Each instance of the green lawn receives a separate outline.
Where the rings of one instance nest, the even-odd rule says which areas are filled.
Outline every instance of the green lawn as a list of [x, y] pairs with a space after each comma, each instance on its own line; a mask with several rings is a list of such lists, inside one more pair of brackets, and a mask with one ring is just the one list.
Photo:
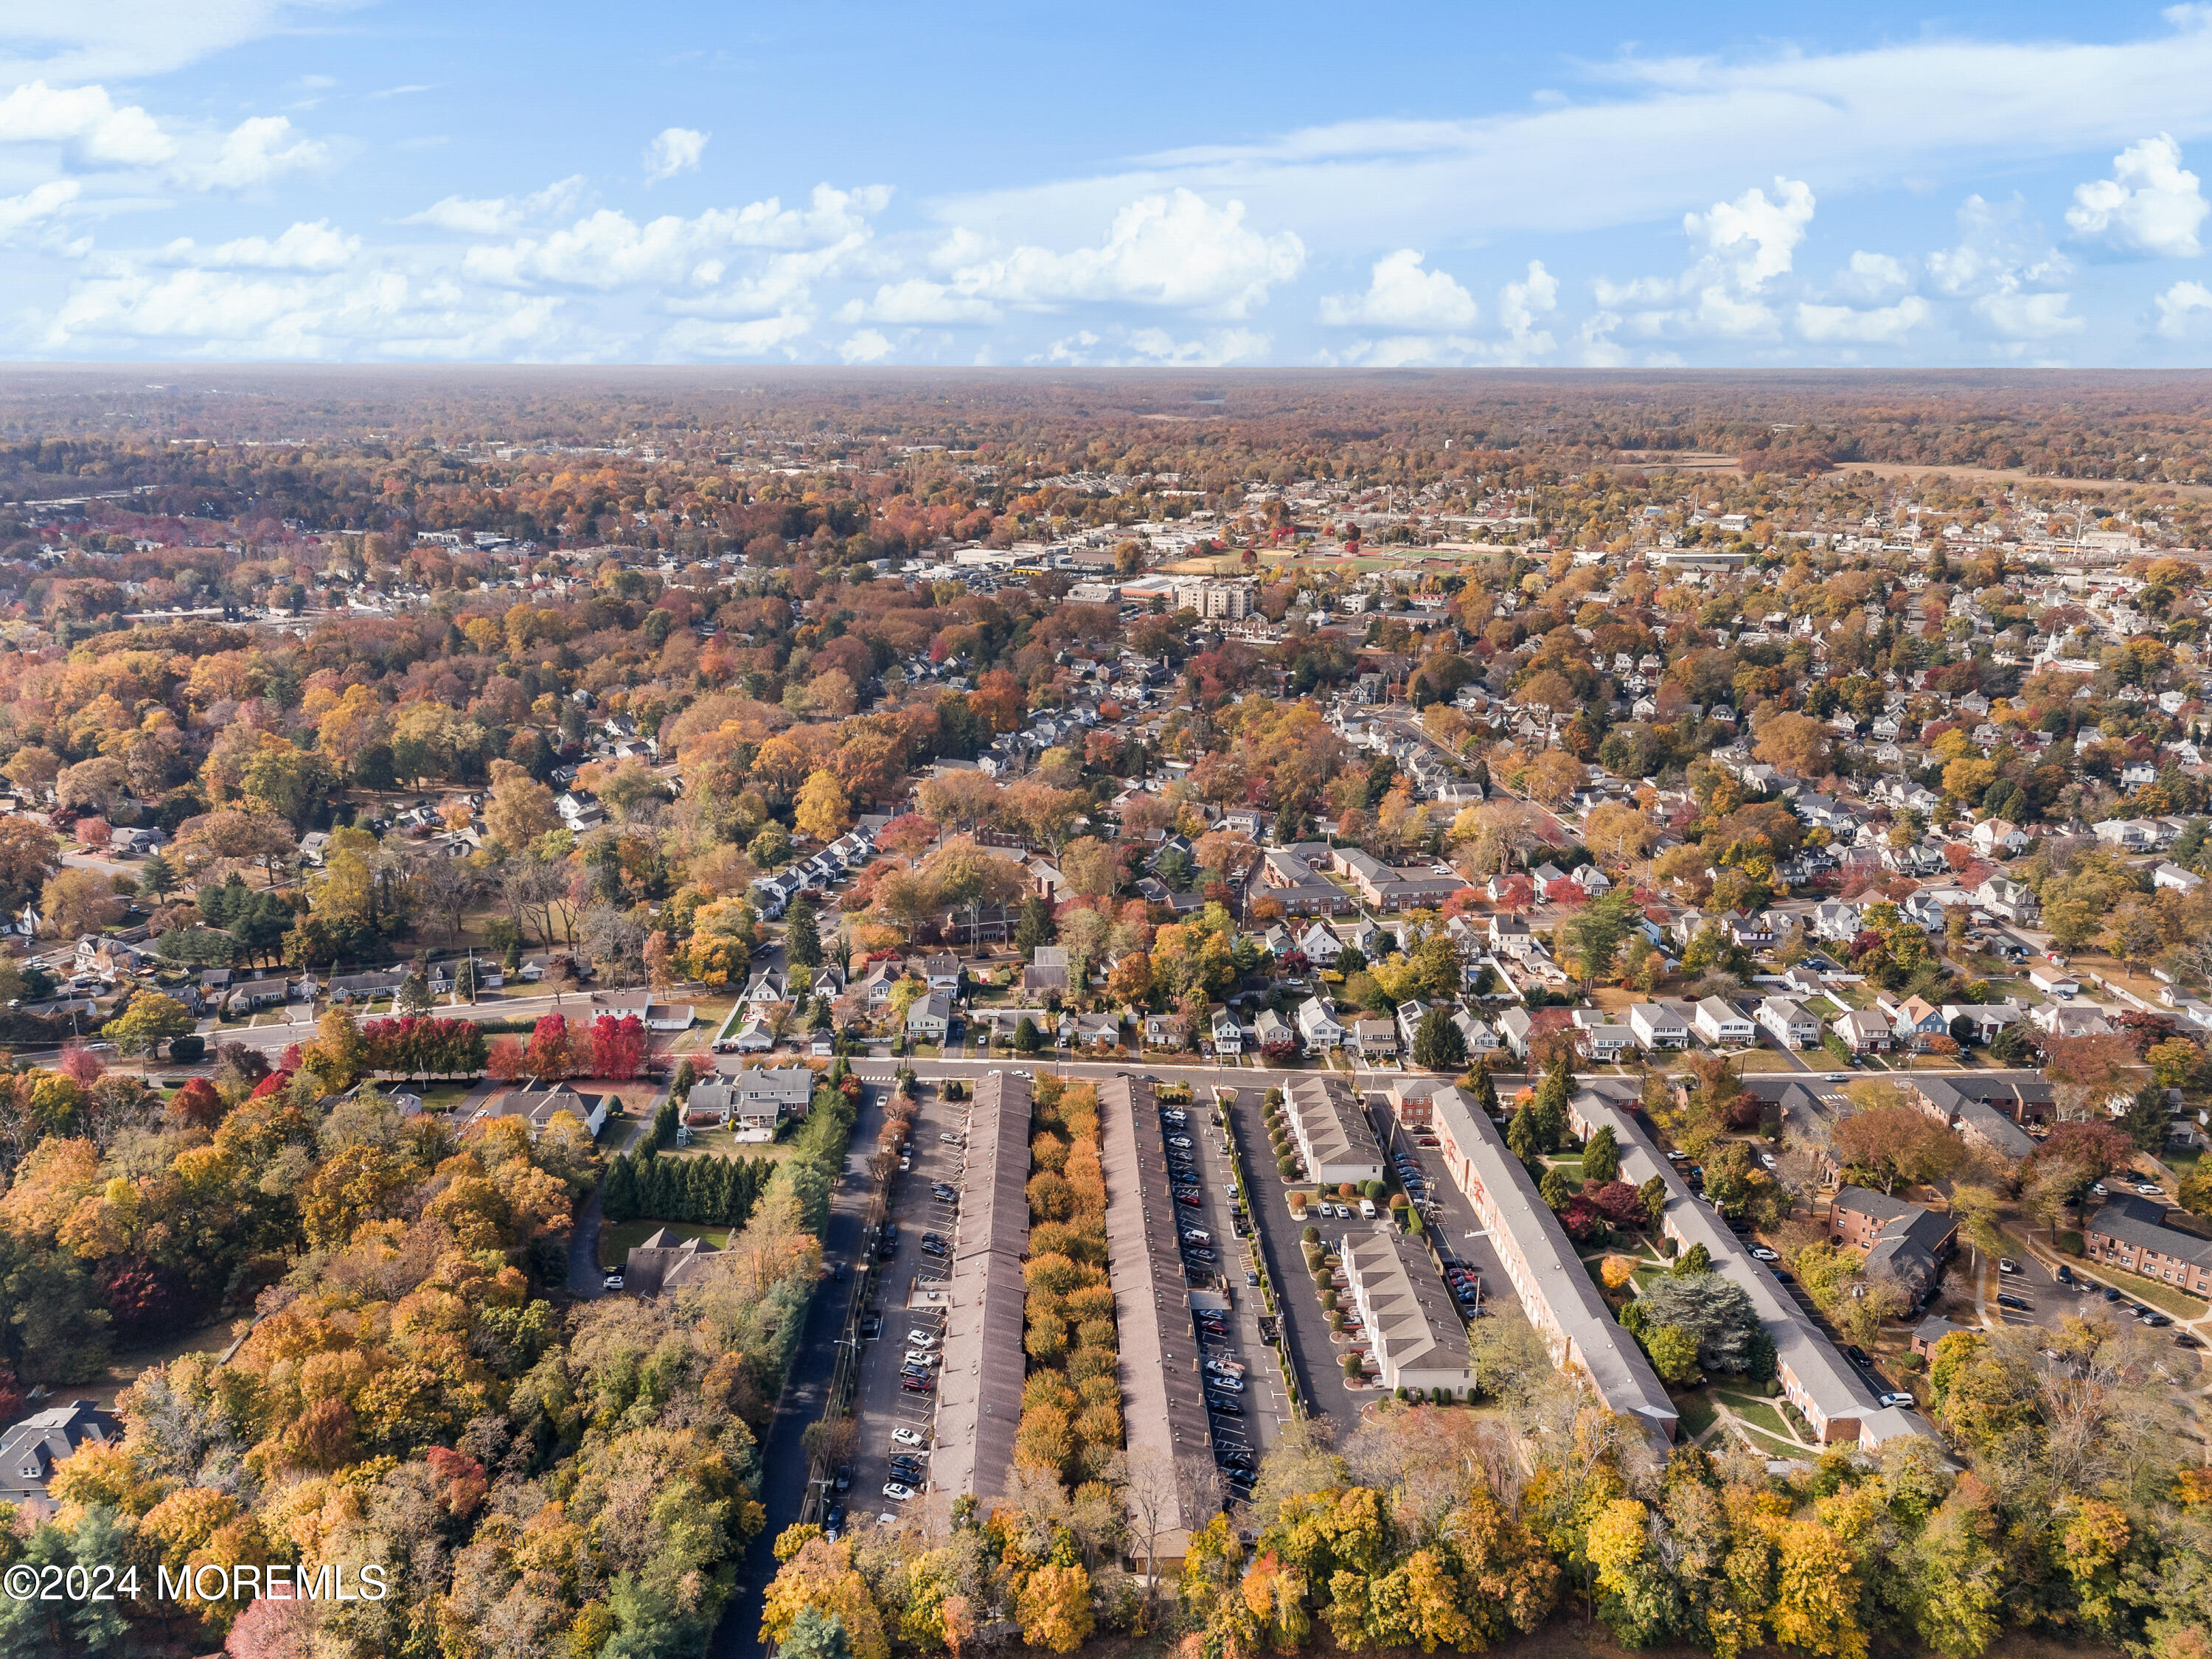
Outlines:
[[1807, 1449], [1748, 1429], [1739, 1424], [1735, 1425], [1735, 1431], [1758, 1450], [1773, 1458], [1803, 1461], [1813, 1455]]
[[1768, 1401], [1750, 1396], [1723, 1391], [1717, 1395], [1735, 1414], [1754, 1426], [1786, 1439], [1790, 1431], [1779, 1412]]
[[2126, 1295], [2183, 1319], [2197, 1319], [2208, 1312], [2208, 1303], [2159, 1281], [2130, 1273], [2107, 1263], [2099, 1263], [2094, 1265], [2108, 1281]]
[[664, 1226], [682, 1239], [701, 1238], [719, 1248], [726, 1247], [732, 1230], [647, 1219], [639, 1219], [602, 1226], [599, 1244], [602, 1271], [619, 1267], [626, 1259], [629, 1251]]

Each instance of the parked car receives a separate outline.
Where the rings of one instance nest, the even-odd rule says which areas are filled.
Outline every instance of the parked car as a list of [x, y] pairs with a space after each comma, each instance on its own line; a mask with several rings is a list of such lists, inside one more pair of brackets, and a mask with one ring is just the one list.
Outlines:
[[913, 1447], [926, 1447], [928, 1443], [928, 1437], [910, 1428], [901, 1427], [894, 1430], [891, 1437], [896, 1443]]
[[1998, 1295], [1996, 1298], [1997, 1303], [2000, 1307], [2015, 1310], [2024, 1311], [2028, 1310], [2030, 1305], [2024, 1298], [2007, 1293]]
[[2018, 1264], [2014, 1259], [2008, 1257], [2001, 1257], [1998, 1265], [2001, 1273], [2017, 1273], [2020, 1270]]
[[894, 1480], [886, 1482], [882, 1490], [884, 1496], [896, 1502], [905, 1503], [916, 1495], [914, 1489], [901, 1482]]
[[907, 1341], [912, 1347], [927, 1350], [936, 1346], [939, 1340], [935, 1334], [923, 1328], [913, 1328], [908, 1333]]
[[625, 1281], [623, 1273], [619, 1271], [607, 1273], [603, 1278], [603, 1290], [609, 1291], [619, 1291], [624, 1288]]
[[1882, 1394], [1879, 1398], [1879, 1404], [1885, 1407], [1909, 1407], [1915, 1404], [1914, 1396], [1908, 1393], [1892, 1392]]

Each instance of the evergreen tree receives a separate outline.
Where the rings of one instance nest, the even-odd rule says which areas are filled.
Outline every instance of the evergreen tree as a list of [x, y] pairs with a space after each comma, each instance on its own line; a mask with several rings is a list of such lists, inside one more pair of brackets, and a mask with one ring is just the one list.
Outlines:
[[1576, 1194], [1577, 1186], [1563, 1168], [1553, 1166], [1546, 1170], [1540, 1184], [1540, 1193], [1546, 1205], [1555, 1212], [1563, 1209]]
[[1431, 1071], [1455, 1072], [1465, 1064], [1466, 1050], [1463, 1033], [1442, 1006], [1432, 1007], [1424, 1014], [1415, 1034], [1413, 1055], [1415, 1065]]
[[1474, 1096], [1485, 1112], [1493, 1116], [1497, 1115], [1499, 1104], [1495, 1084], [1490, 1072], [1487, 1055], [1477, 1062], [1474, 1073], [1475, 1079]]
[[1524, 1103], [1516, 1110], [1509, 1124], [1505, 1139], [1515, 1156], [1526, 1163], [1534, 1158], [1541, 1149], [1534, 1106]]
[[636, 1195], [635, 1181], [633, 1163], [626, 1153], [617, 1157], [610, 1164], [600, 1194], [603, 1216], [608, 1220], [619, 1222], [634, 1217]]
[[1540, 1151], [1555, 1151], [1567, 1131], [1567, 1106], [1572, 1082], [1567, 1060], [1564, 1055], [1556, 1061], [1538, 1089], [1534, 1104], [1536, 1115], [1535, 1127]]
[[1024, 1013], [1018, 1024], [1014, 1035], [1014, 1046], [1019, 1053], [1032, 1054], [1039, 1051], [1042, 1045], [1042, 1036], [1031, 1018]]
[[1016, 943], [1026, 960], [1033, 960], [1036, 948], [1052, 940], [1055, 931], [1050, 903], [1041, 896], [1033, 895], [1024, 901], [1016, 933]]
[[817, 912], [811, 902], [802, 896], [795, 900], [791, 907], [785, 939], [786, 959], [788, 966], [811, 970], [819, 966], [823, 959]]
[[1616, 1139], [1610, 1125], [1601, 1125], [1590, 1137], [1583, 1152], [1583, 1167], [1585, 1180], [1602, 1184], [1613, 1181], [1620, 1172], [1620, 1157]]

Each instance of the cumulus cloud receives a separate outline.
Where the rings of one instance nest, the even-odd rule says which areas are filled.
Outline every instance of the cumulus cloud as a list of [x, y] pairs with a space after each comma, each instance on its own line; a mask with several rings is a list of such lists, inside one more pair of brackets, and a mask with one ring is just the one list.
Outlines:
[[1905, 265], [1893, 255], [1855, 250], [1844, 268], [1838, 271], [1830, 285], [1832, 294], [1839, 299], [1867, 305], [1878, 304], [1904, 292], [1911, 285], [1911, 276]]
[[542, 190], [522, 196], [477, 198], [448, 196], [420, 212], [398, 221], [403, 224], [420, 224], [460, 234], [482, 236], [512, 234], [531, 223], [573, 212], [586, 196], [586, 180], [579, 173], [551, 184]]
[[335, 270], [349, 263], [362, 249], [362, 238], [340, 232], [324, 219], [311, 222], [296, 222], [276, 238], [248, 237], [201, 249], [191, 238], [177, 239], [161, 250], [162, 263], [207, 269], [252, 269], [275, 270], [320, 271]]
[[2182, 280], [2155, 298], [2159, 319], [2155, 329], [2160, 336], [2170, 340], [2201, 339], [2212, 331], [2212, 289], [2195, 280]]
[[1677, 277], [1647, 277], [1620, 284], [1601, 276], [1593, 286], [1604, 322], [1595, 331], [1585, 328], [1585, 360], [1600, 363], [1612, 359], [1607, 349], [1611, 331], [1624, 325], [1646, 337], [1742, 339], [1773, 334], [1778, 324], [1761, 291], [1792, 269], [1794, 254], [1815, 213], [1815, 197], [1805, 182], [1777, 177], [1773, 198], [1753, 186], [1735, 199], [1684, 215], [1683, 229], [1700, 252], [1693, 263]]
[[877, 329], [862, 329], [846, 339], [838, 349], [838, 355], [848, 364], [880, 362], [890, 355], [893, 349], [891, 341]]
[[41, 79], [13, 88], [0, 102], [0, 143], [44, 143], [61, 145], [75, 164], [91, 167], [150, 165], [167, 161], [175, 152], [175, 144], [142, 106], [116, 105], [104, 88], [96, 85], [64, 88], [51, 88]]
[[946, 284], [925, 278], [909, 277], [880, 285], [872, 299], [850, 301], [837, 314], [845, 322], [867, 321], [906, 326], [937, 326], [997, 322], [1003, 313], [1000, 307], [988, 300], [962, 293]]
[[259, 274], [188, 268], [161, 276], [135, 270], [78, 283], [51, 320], [43, 343], [57, 351], [155, 349], [222, 358], [344, 359], [363, 357], [469, 359], [536, 356], [554, 343], [560, 301], [552, 296], [515, 296], [466, 291], [447, 280], [384, 270], [362, 278]]
[[2070, 297], [2062, 286], [2073, 274], [2073, 266], [2027, 218], [2021, 203], [1994, 204], [1974, 194], [1961, 205], [1958, 216], [1961, 238], [1954, 248], [1931, 252], [1925, 260], [1929, 277], [1941, 295], [1971, 301], [1966, 311], [1982, 331], [2012, 343], [2044, 342], [2081, 331], [2085, 320], [2069, 313]]
[[205, 188], [244, 191], [265, 185], [288, 174], [321, 167], [330, 161], [328, 147], [319, 141], [299, 135], [285, 116], [249, 118], [224, 137], [211, 152], [183, 161], [178, 171], [188, 181]]
[[1424, 270], [1424, 253], [1408, 247], [1390, 253], [1373, 264], [1369, 288], [1363, 293], [1326, 296], [1320, 304], [1319, 320], [1329, 325], [1362, 325], [1414, 331], [1466, 329], [1475, 324], [1479, 309], [1472, 295], [1446, 271]]
[[1557, 308], [1559, 284], [1540, 261], [1531, 260], [1522, 278], [1505, 284], [1499, 293], [1499, 319], [1509, 337], [1505, 349], [1496, 356], [1498, 362], [1518, 363], [1553, 352], [1556, 344], [1551, 333], [1536, 326], [1537, 318], [1553, 313]]
[[2085, 319], [2068, 313], [2071, 295], [2063, 292], [2025, 293], [2002, 292], [1985, 295], [1974, 301], [1972, 309], [1996, 335], [2008, 341], [2027, 343], [2048, 341], [2079, 332], [2086, 326]]
[[1796, 314], [1796, 329], [1802, 338], [1817, 343], [1895, 345], [1931, 319], [1933, 311], [1928, 301], [1917, 295], [1907, 295], [1893, 305], [1862, 309], [1843, 305], [1799, 303]]
[[1214, 331], [1196, 340], [1178, 343], [1166, 329], [1155, 327], [1135, 331], [1128, 338], [1131, 362], [1140, 365], [1212, 367], [1264, 359], [1271, 342], [1269, 335], [1248, 329], [1234, 328]]
[[469, 248], [463, 269], [477, 278], [514, 287], [545, 283], [605, 291], [636, 284], [709, 285], [722, 279], [725, 257], [738, 250], [801, 247], [866, 236], [872, 219], [889, 203], [889, 189], [873, 185], [848, 191], [817, 185], [807, 207], [787, 209], [775, 197], [737, 209], [711, 209], [694, 217], [665, 216], [641, 224], [617, 210], [600, 210], [549, 235]]
[[659, 133], [647, 146], [644, 156], [648, 185], [673, 177], [682, 173], [695, 170], [699, 167], [710, 135], [702, 131], [672, 126]]
[[2212, 206], [2200, 190], [2198, 176], [2182, 167], [2180, 145], [2163, 132], [2130, 147], [2115, 156], [2113, 177], [2078, 185], [2065, 219], [2075, 237], [2123, 253], [2168, 258], [2194, 257], [2201, 251], [2197, 232]]
[[20, 231], [52, 219], [77, 198], [82, 187], [74, 180], [54, 180], [43, 183], [21, 196], [0, 198], [0, 240], [5, 240]]
[[1217, 210], [1192, 191], [1178, 190], [1133, 201], [1117, 213], [1102, 245], [1065, 252], [1022, 245], [1002, 255], [967, 257], [981, 245], [976, 238], [956, 235], [940, 258], [951, 261], [951, 287], [958, 293], [1021, 308], [1051, 309], [1079, 301], [1119, 302], [1182, 308], [1227, 319], [1239, 319], [1265, 301], [1272, 287], [1296, 277], [1304, 263], [1304, 246], [1292, 232], [1265, 235], [1245, 226], [1243, 204], [1232, 200]]
[[738, 322], [717, 322], [702, 319], [686, 319], [674, 325], [662, 336], [662, 353], [679, 359], [694, 356], [747, 358], [776, 355], [795, 357], [794, 344], [811, 331], [813, 319], [805, 313], [793, 313]]

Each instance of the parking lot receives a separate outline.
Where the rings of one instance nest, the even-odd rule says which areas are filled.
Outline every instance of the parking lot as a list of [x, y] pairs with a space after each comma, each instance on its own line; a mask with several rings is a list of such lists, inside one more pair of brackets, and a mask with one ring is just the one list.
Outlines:
[[[959, 1138], [966, 1103], [945, 1101], [936, 1086], [926, 1085], [910, 1148], [912, 1167], [891, 1178], [890, 1224], [897, 1230], [887, 1260], [878, 1240], [867, 1242], [877, 1255], [874, 1292], [862, 1320], [859, 1369], [854, 1401], [852, 1449], [844, 1464], [848, 1490], [831, 1492], [824, 1520], [842, 1522], [847, 1510], [860, 1515], [894, 1515], [927, 1491], [927, 1472], [935, 1407], [934, 1356], [941, 1346], [944, 1316], [941, 1305], [958, 1206], [933, 1190], [939, 1182], [957, 1192], [963, 1170], [965, 1148]], [[926, 1375], [918, 1388], [906, 1382], [909, 1352], [927, 1356], [913, 1362]], [[896, 1500], [884, 1491], [895, 1480], [915, 1496]], [[939, 1255], [926, 1241], [941, 1240], [948, 1255]], [[894, 1459], [911, 1460], [895, 1470]]]
[[[1438, 1257], [1448, 1267], [1458, 1264], [1471, 1271], [1480, 1291], [1474, 1304], [1461, 1300], [1463, 1310], [1480, 1318], [1518, 1307], [1518, 1300], [1490, 1236], [1445, 1169], [1440, 1151], [1420, 1145], [1415, 1134], [1399, 1123], [1384, 1095], [1372, 1094], [1365, 1097], [1370, 1118], [1387, 1157], [1395, 1162], [1409, 1157], [1417, 1164], [1424, 1189], [1419, 1207]], [[1402, 1165], [1397, 1173], [1411, 1195], [1413, 1186], [1403, 1179]]]
[[[1226, 1486], [1236, 1496], [1247, 1496], [1255, 1465], [1292, 1413], [1273, 1356], [1262, 1340], [1259, 1321], [1262, 1310], [1249, 1218], [1240, 1231], [1233, 1198], [1234, 1175], [1208, 1091], [1200, 1092], [1188, 1107], [1163, 1106], [1161, 1127], [1176, 1190], [1186, 1273], [1193, 1291], [1202, 1365], [1241, 1371], [1242, 1392], [1208, 1389], [1209, 1397], [1237, 1407], [1210, 1413], [1209, 1425]], [[1181, 1195], [1195, 1194], [1199, 1203], [1190, 1205]]]

